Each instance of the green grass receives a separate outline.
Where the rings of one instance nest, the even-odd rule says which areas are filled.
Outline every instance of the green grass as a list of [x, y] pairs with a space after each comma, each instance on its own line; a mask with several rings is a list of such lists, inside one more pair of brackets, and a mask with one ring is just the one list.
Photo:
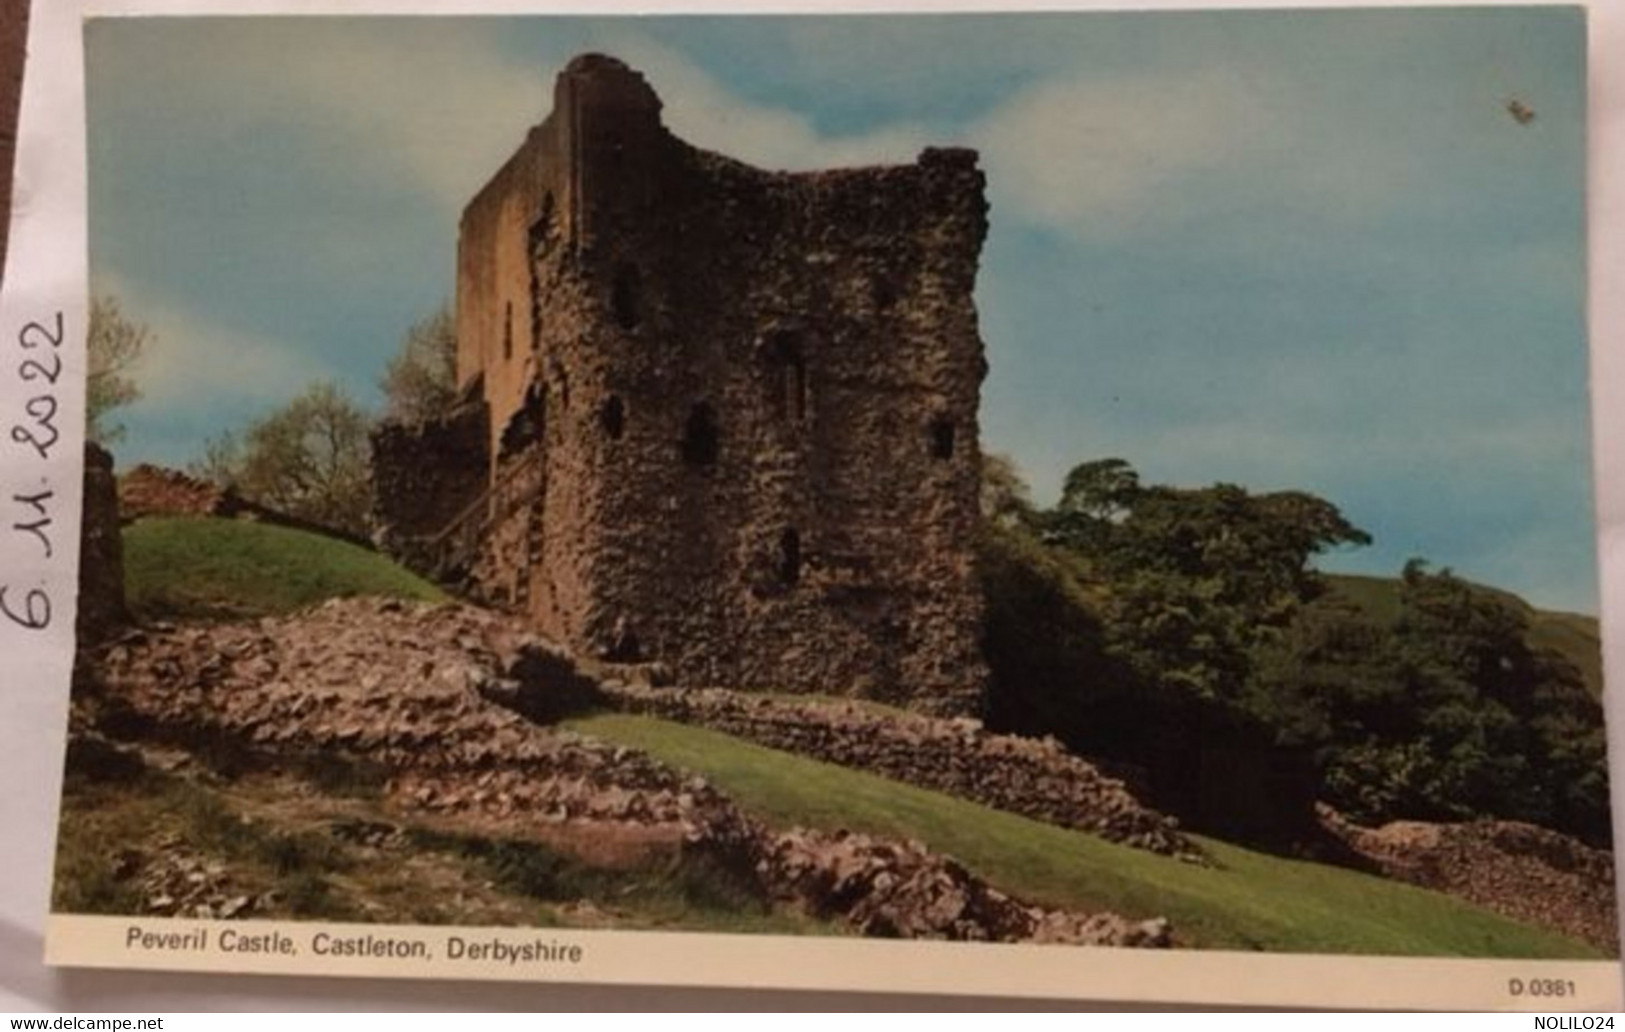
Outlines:
[[[98, 741], [69, 755], [53, 889], [54, 911], [135, 916], [145, 910], [141, 876], [148, 865], [179, 853], [217, 867], [217, 886], [259, 900], [252, 916], [403, 923], [555, 927], [579, 925], [740, 933], [848, 935], [846, 928], [774, 905], [760, 896], [746, 872], [731, 870], [700, 853], [660, 851], [608, 868], [535, 840], [497, 836], [445, 822], [435, 828], [401, 823], [375, 800], [324, 796], [316, 785], [292, 795], [287, 781], [247, 776], [233, 780], [152, 770], [132, 753]], [[382, 845], [366, 845], [357, 830], [399, 831]]]
[[135, 885], [119, 875], [119, 851], [152, 854], [167, 852], [166, 843], [176, 843], [193, 855], [218, 859], [230, 865], [237, 890], [249, 895], [272, 886], [280, 892], [284, 909], [293, 916], [352, 920], [358, 915], [335, 896], [332, 876], [351, 867], [349, 852], [335, 840], [310, 829], [280, 829], [243, 818], [220, 791], [180, 778], [148, 770], [111, 779], [103, 773], [85, 777], [70, 765], [64, 792], [53, 893], [54, 910], [72, 913], [140, 914], [142, 901]]
[[1587, 944], [1494, 915], [1450, 897], [1344, 869], [1268, 856], [1209, 839], [1198, 839], [1222, 867], [1203, 868], [871, 775], [763, 748], [715, 732], [647, 717], [603, 714], [569, 722], [576, 731], [645, 750], [662, 761], [703, 774], [752, 813], [772, 825], [850, 829], [918, 840], [961, 861], [997, 886], [1034, 902], [1089, 911], [1109, 909], [1134, 917], [1168, 916], [1182, 942], [1200, 947], [1324, 953], [1578, 958], [1602, 956]]
[[294, 610], [335, 596], [380, 595], [439, 602], [448, 598], [441, 590], [377, 553], [338, 539], [270, 524], [224, 519], [174, 517], [142, 519], [123, 530], [123, 543], [127, 601], [133, 613], [140, 618], [226, 618], [264, 615]]
[[[1526, 615], [1529, 621], [1529, 645], [1554, 649], [1576, 665], [1590, 693], [1600, 698], [1603, 686], [1600, 634], [1597, 618], [1588, 615], [1537, 609], [1518, 596], [1500, 589], [1480, 586], [1484, 590], [1509, 601]], [[1400, 583], [1397, 579], [1371, 576], [1330, 574], [1326, 576], [1334, 593], [1357, 605], [1367, 616], [1379, 622], [1391, 623], [1400, 616]]]
[[474, 867], [500, 890], [547, 904], [565, 904], [587, 901], [618, 914], [629, 926], [644, 929], [679, 928], [715, 932], [844, 935], [844, 928], [794, 912], [778, 910], [760, 896], [753, 881], [743, 872], [730, 870], [698, 853], [649, 857], [630, 867], [598, 867], [534, 841], [419, 829], [409, 834], [414, 847], [451, 856]]

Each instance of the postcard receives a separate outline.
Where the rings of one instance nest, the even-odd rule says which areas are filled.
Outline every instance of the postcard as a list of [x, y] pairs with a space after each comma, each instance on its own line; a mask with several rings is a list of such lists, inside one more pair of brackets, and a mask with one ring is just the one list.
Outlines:
[[0, 602], [10, 636], [74, 646], [47, 954], [52, 965], [165, 970], [909, 991], [1305, 1007], [1618, 1010], [1621, 990], [1587, 389], [1586, 12], [1570, 7], [1016, 13], [91, 17], [84, 20], [89, 277], [85, 312], [42, 312], [11, 329], [7, 547], [41, 564], [77, 556], [77, 602], [16, 566]]

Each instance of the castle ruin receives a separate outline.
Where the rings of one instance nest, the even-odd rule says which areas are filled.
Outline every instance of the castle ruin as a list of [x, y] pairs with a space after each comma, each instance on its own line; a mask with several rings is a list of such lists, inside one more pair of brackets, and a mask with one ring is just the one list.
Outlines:
[[686, 144], [662, 126], [661, 102], [642, 76], [609, 56], [579, 56], [556, 79], [553, 110], [466, 207], [460, 225], [457, 298], [459, 407], [430, 425], [385, 427], [375, 438], [375, 473], [386, 544], [416, 565], [462, 581], [478, 598], [525, 614], [538, 630], [581, 652], [611, 662], [662, 663], [681, 684], [864, 696], [940, 713], [976, 712], [986, 680], [973, 561], [979, 497], [978, 396], [986, 368], [972, 295], [987, 220], [983, 178], [972, 150], [928, 149], [911, 165], [798, 173], [768, 172]]

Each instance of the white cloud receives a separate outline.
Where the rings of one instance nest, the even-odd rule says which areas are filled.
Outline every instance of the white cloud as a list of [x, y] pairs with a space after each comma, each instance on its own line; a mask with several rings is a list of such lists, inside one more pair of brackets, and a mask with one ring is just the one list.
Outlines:
[[995, 111], [972, 130], [971, 139], [982, 150], [996, 197], [1025, 221], [1096, 232], [1155, 216], [1170, 187], [1189, 177], [1223, 171], [1246, 158], [1259, 119], [1268, 115], [1245, 103], [1234, 79], [1213, 73], [1194, 73], [1121, 78], [1104, 82], [1081, 78], [1040, 84]]
[[809, 170], [835, 167], [912, 162], [931, 137], [922, 127], [902, 123], [861, 135], [822, 135], [805, 116], [779, 108], [753, 104], [734, 97], [711, 75], [676, 52], [650, 40], [637, 40], [617, 48], [616, 55], [643, 74], [664, 102], [663, 119], [669, 129], [686, 141], [766, 169]]
[[1101, 240], [1208, 215], [1234, 201], [1289, 206], [1324, 217], [1362, 218], [1404, 196], [1400, 185], [1411, 170], [1406, 155], [1359, 132], [1358, 139], [1330, 139], [1293, 83], [1251, 69], [1201, 68], [1055, 77], [1039, 82], [957, 131], [902, 121], [850, 136], [821, 133], [810, 119], [793, 111], [741, 100], [702, 68], [654, 40], [636, 38], [618, 45], [615, 53], [643, 72], [666, 103], [664, 121], [683, 139], [765, 168], [796, 170], [910, 162], [929, 144], [964, 144], [980, 150], [996, 217]]
[[332, 377], [336, 374], [323, 363], [301, 353], [292, 343], [230, 328], [154, 296], [119, 277], [99, 273], [93, 287], [97, 293], [116, 296], [125, 315], [149, 327], [153, 338], [132, 374], [141, 391], [142, 408], [185, 410], [201, 405], [212, 407], [233, 404], [249, 407], [285, 400], [313, 381]]
[[[799, 170], [912, 161], [926, 145], [963, 143], [981, 150], [998, 216], [1099, 238], [1192, 215], [1191, 199], [1200, 196], [1205, 211], [1231, 193], [1269, 183], [1277, 197], [1298, 197], [1329, 213], [1384, 194], [1394, 175], [1389, 149], [1364, 146], [1350, 163], [1319, 161], [1324, 152], [1267, 141], [1300, 140], [1317, 127], [1294, 85], [1248, 68], [1075, 72], [1038, 82], [959, 131], [900, 121], [858, 134], [825, 134], [803, 113], [742, 99], [689, 58], [635, 26], [615, 34], [612, 51], [646, 76], [665, 102], [666, 125], [687, 141], [769, 169]], [[311, 31], [309, 24], [270, 21], [250, 33], [226, 32], [203, 38], [209, 54], [198, 59], [197, 80], [223, 92], [213, 103], [246, 127], [287, 121], [325, 139], [324, 156], [337, 174], [375, 179], [390, 186], [412, 181], [452, 211], [460, 207], [548, 112], [556, 67], [504, 55], [478, 22], [377, 34], [350, 22]]]
[[381, 34], [349, 21], [315, 27], [309, 22], [267, 20], [248, 33], [204, 25], [184, 27], [197, 35], [162, 41], [167, 45], [206, 46], [207, 55], [186, 57], [191, 75], [215, 94], [203, 101], [242, 130], [287, 123], [321, 140], [323, 157], [338, 174], [372, 179], [389, 189], [412, 183], [441, 202], [460, 207], [519, 143], [525, 128], [543, 118], [551, 97], [541, 68], [505, 58], [490, 46], [489, 35], [473, 27], [441, 23]]

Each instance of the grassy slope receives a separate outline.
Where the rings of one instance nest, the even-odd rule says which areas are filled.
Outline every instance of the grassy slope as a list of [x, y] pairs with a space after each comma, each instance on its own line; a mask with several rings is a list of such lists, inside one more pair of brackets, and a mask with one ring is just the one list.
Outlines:
[[[1225, 869], [1202, 869], [877, 777], [753, 746], [713, 732], [646, 718], [605, 715], [576, 723], [584, 731], [646, 749], [662, 760], [705, 773], [749, 809], [772, 823], [843, 827], [920, 839], [976, 868], [997, 885], [1037, 901], [1086, 909], [1111, 908], [1131, 915], [1167, 915], [1186, 939], [1201, 946], [1305, 951], [1494, 956], [1595, 956], [1586, 945], [1497, 917], [1439, 895], [1329, 867], [1282, 860], [1214, 842], [1204, 843]], [[371, 593], [438, 600], [443, 594], [379, 555], [343, 542], [282, 527], [236, 521], [174, 518], [141, 521], [124, 531], [126, 574], [130, 604], [140, 615], [219, 616], [283, 611], [340, 595]]]
[[[1530, 628], [1529, 642], [1535, 646], [1555, 649], [1576, 665], [1592, 693], [1600, 698], [1603, 684], [1600, 635], [1597, 618], [1588, 615], [1537, 609], [1515, 595], [1493, 588], [1484, 588], [1511, 601], [1528, 615]], [[1383, 621], [1395, 620], [1399, 613], [1399, 583], [1396, 579], [1356, 575], [1327, 575], [1333, 590], [1358, 605], [1372, 618]]]
[[1031, 900], [1086, 910], [1112, 909], [1131, 916], [1167, 915], [1182, 938], [1195, 945], [1218, 948], [1377, 954], [1545, 957], [1591, 957], [1599, 954], [1583, 943], [1511, 921], [1442, 895], [1333, 867], [1271, 857], [1210, 840], [1202, 841], [1224, 869], [1201, 868], [882, 778], [748, 744], [718, 733], [645, 717], [598, 715], [571, 722], [575, 730], [646, 750], [663, 761], [704, 774], [748, 810], [775, 826], [841, 827], [919, 840], [960, 860], [998, 886]]
[[247, 521], [179, 517], [143, 519], [123, 531], [127, 600], [133, 612], [140, 617], [197, 617], [248, 616], [288, 611], [333, 597], [374, 594], [442, 602], [446, 597], [439, 589], [395, 564], [386, 557], [344, 541], [289, 528]]
[[[69, 760], [53, 891], [53, 908], [64, 913], [142, 914], [146, 895], [129, 870], [180, 856], [217, 867], [225, 895], [258, 898], [252, 917], [523, 927], [581, 926], [786, 934], [842, 934], [844, 929], [766, 906], [736, 877], [693, 858], [653, 856], [640, 863], [600, 867], [534, 839], [491, 837], [488, 831], [443, 820], [434, 826], [407, 824], [368, 793], [263, 774], [225, 778], [165, 773], [137, 767], [86, 773]], [[368, 845], [350, 832], [398, 829], [385, 841]]]

